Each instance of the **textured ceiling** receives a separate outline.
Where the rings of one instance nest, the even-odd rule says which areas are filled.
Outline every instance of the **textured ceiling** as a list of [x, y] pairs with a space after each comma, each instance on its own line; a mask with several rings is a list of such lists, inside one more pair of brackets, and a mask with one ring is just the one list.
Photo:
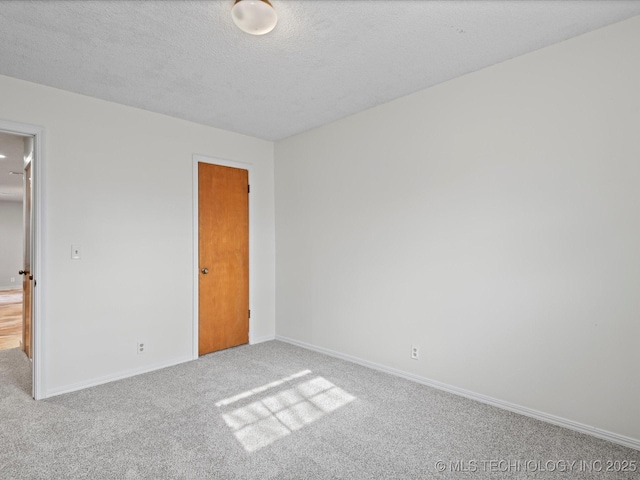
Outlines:
[[261, 37], [248, 36], [234, 26], [230, 13], [233, 0], [195, 1], [46, 1], [0, 1], [0, 74], [10, 76], [270, 140], [278, 140], [473, 71], [639, 14], [640, 1], [593, 0], [579, 1], [510, 0], [440, 1], [412, 0], [271, 0], [280, 17], [274, 32]]

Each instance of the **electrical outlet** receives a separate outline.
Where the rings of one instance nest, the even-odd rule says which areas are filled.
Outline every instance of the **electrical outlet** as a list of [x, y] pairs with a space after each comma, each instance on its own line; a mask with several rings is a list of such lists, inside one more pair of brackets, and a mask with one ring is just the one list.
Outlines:
[[10, 281], [11, 283], [15, 283], [15, 277], [10, 277]]
[[411, 349], [411, 358], [415, 360], [418, 360], [419, 358], [419, 348], [416, 346], [412, 346]]
[[137, 354], [144, 354], [146, 350], [146, 346], [144, 341], [138, 341], [137, 346]]

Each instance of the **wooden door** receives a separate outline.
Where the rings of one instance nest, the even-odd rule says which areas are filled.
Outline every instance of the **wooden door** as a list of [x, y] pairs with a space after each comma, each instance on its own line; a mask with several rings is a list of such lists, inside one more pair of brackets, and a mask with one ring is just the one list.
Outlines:
[[249, 317], [249, 249], [248, 170], [203, 163], [198, 163], [199, 254], [199, 355], [205, 354], [239, 345], [248, 343]]
[[33, 283], [33, 276], [31, 272], [31, 178], [31, 162], [25, 166], [24, 173], [24, 246], [23, 250], [24, 254], [23, 268], [19, 273], [23, 275], [23, 310], [22, 315], [23, 319], [22, 326], [22, 349], [29, 358], [32, 358], [32, 350], [31, 346], [32, 342], [32, 305]]

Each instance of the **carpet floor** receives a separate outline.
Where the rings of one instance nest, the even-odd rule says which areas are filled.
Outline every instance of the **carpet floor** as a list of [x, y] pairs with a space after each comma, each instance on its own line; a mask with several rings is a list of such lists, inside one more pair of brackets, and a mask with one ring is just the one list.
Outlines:
[[273, 341], [214, 353], [185, 364], [37, 402], [30, 398], [29, 362], [19, 348], [0, 352], [0, 478], [5, 479], [349, 479], [638, 479], [640, 466], [640, 452], [483, 404], [281, 342]]

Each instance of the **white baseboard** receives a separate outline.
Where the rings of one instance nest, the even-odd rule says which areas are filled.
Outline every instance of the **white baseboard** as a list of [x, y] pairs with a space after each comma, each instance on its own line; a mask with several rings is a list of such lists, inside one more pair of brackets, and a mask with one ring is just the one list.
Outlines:
[[471, 399], [483, 403], [569, 429], [634, 449], [640, 450], [640, 440], [629, 437], [612, 432], [532, 409], [481, 394], [460, 388], [424, 377], [406, 372], [353, 356], [282, 336], [276, 335], [274, 339], [333, 357], [354, 363], [396, 376], [421, 384]]
[[44, 398], [48, 398], [88, 388], [119, 380], [154, 371], [173, 366], [193, 360], [191, 356], [173, 360], [139, 368], [129, 370], [116, 374], [108, 375], [87, 381], [80, 382], [65, 386], [51, 389], [46, 391]]
[[22, 285], [21, 283], [19, 284], [15, 284], [12, 286], [0, 286], [0, 291], [20, 290], [22, 290]]
[[275, 335], [266, 335], [268, 336], [255, 337], [251, 337], [250, 340], [249, 345], [253, 345], [277, 339]]

